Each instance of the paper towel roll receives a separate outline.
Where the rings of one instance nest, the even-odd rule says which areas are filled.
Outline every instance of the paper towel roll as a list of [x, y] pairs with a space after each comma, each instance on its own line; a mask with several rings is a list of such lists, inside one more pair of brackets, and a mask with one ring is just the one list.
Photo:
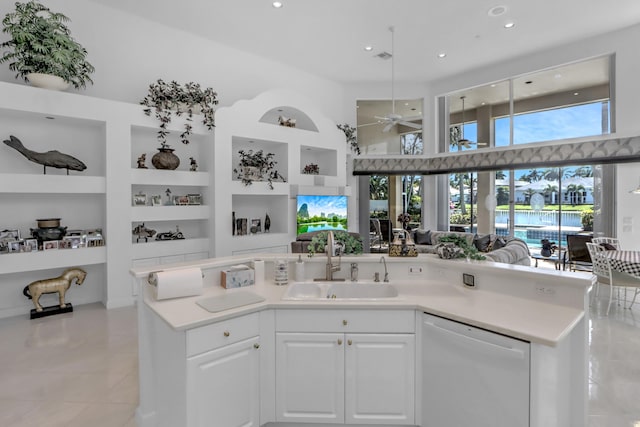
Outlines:
[[156, 298], [158, 300], [198, 295], [202, 294], [203, 283], [201, 270], [198, 268], [183, 269], [155, 272], [150, 274], [149, 282], [154, 285]]
[[264, 260], [254, 260], [253, 262], [254, 274], [254, 280], [256, 285], [261, 285], [264, 283], [265, 275], [265, 264]]

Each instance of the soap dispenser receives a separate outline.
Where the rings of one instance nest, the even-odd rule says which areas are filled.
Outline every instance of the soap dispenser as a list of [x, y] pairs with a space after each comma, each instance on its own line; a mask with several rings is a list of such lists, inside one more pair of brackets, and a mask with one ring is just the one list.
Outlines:
[[295, 264], [295, 280], [301, 282], [305, 280], [305, 265], [302, 259], [300, 254], [297, 261]]

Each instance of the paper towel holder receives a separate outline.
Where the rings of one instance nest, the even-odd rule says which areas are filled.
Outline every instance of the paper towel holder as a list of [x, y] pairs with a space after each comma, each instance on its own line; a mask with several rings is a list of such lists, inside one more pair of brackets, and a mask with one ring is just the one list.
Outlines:
[[[156, 270], [158, 271], [153, 271], [148, 274], [147, 279], [148, 284], [152, 286], [156, 286], [157, 288], [157, 278], [156, 274], [159, 273], [163, 272], [165, 270]], [[204, 278], [204, 273], [201, 272], [201, 277]]]

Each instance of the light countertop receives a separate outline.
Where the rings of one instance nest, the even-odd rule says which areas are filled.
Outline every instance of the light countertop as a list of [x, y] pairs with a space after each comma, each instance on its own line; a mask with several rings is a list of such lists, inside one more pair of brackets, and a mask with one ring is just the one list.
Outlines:
[[[268, 279], [262, 284], [230, 290], [217, 286], [204, 286], [202, 295], [158, 301], [154, 299], [152, 290], [144, 281], [149, 269], [134, 269], [131, 273], [140, 279], [142, 296], [145, 304], [175, 330], [183, 330], [267, 309], [297, 309], [301, 308], [318, 309], [402, 309], [417, 310], [444, 317], [531, 342], [554, 347], [564, 339], [585, 315], [581, 302], [573, 305], [558, 303], [552, 300], [546, 301], [530, 297], [503, 293], [493, 290], [469, 289], [441, 278], [422, 278], [418, 280], [397, 279], [392, 281], [399, 293], [399, 297], [365, 301], [343, 300], [301, 301], [282, 300], [288, 286], [278, 286]], [[266, 298], [263, 302], [239, 307], [216, 313], [212, 313], [197, 305], [195, 301], [234, 292], [251, 292]], [[592, 280], [586, 276], [579, 276], [575, 279], [561, 274], [560, 278], [568, 279], [571, 287], [583, 287], [584, 294]], [[212, 260], [206, 265], [227, 265], [240, 261], [236, 258]], [[536, 271], [525, 267], [521, 274], [526, 278], [528, 271]], [[494, 274], [500, 274], [500, 265]], [[512, 268], [508, 266], [504, 269], [508, 272]]]

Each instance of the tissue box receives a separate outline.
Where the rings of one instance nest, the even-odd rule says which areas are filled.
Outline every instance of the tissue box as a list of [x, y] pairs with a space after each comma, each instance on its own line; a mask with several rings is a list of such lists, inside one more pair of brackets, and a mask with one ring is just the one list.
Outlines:
[[255, 281], [255, 271], [248, 266], [243, 265], [239, 266], [234, 266], [228, 269], [221, 270], [221, 286], [228, 289], [254, 285]]

